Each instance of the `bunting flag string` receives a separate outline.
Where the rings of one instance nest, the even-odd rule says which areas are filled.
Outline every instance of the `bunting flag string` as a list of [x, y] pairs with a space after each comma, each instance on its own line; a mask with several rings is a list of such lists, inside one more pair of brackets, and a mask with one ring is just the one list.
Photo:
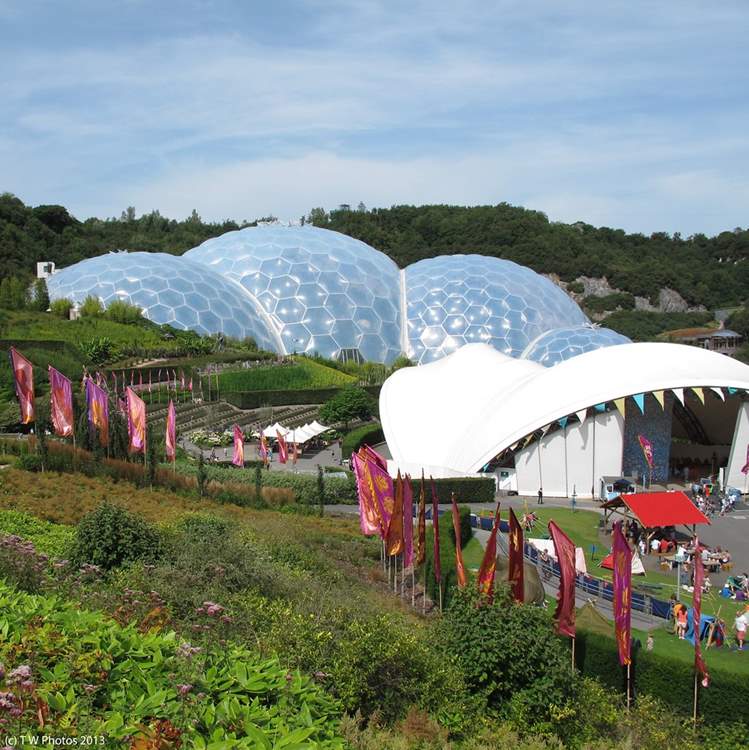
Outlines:
[[665, 399], [663, 390], [653, 391], [653, 394], [657, 401], [660, 405], [663, 411], [665, 408]]
[[725, 396], [721, 388], [715, 387], [711, 387], [710, 390], [711, 390], [722, 400], [720, 401], [725, 401]]
[[600, 403], [595, 405], [595, 407], [594, 407], [597, 412], [601, 413], [605, 412], [606, 408], [606, 403], [604, 402], [605, 403]]
[[587, 408], [586, 408], [576, 412], [576, 415], [581, 425], [585, 422], [587, 415]]
[[699, 387], [692, 387], [691, 390], [697, 397], [703, 406], [705, 403], [705, 397], [703, 388]]
[[570, 418], [566, 416], [562, 418], [558, 420], [557, 420], [559, 425], [564, 429], [565, 429], [569, 419]]
[[674, 394], [676, 397], [680, 402], [683, 407], [685, 405], [683, 388], [673, 388], [675, 389], [671, 389]]
[[615, 407], [619, 412], [623, 418], [625, 418], [626, 402], [626, 397], [622, 397], [614, 400]]
[[632, 397], [639, 409], [644, 416], [645, 412], [644, 393], [640, 393], [638, 394], [633, 394]]

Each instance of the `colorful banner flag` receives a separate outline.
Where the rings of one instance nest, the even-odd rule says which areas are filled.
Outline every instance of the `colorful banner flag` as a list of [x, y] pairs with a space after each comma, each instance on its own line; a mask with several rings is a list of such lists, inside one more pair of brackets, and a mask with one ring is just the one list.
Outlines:
[[[360, 529], [365, 536], [381, 535], [381, 526], [379, 517], [376, 511], [376, 505], [369, 481], [365, 475], [366, 463], [357, 453], [353, 453], [351, 459], [351, 465], [355, 475], [359, 505]], [[294, 443], [294, 451], [297, 445]]]
[[33, 366], [31, 362], [13, 347], [11, 345], [9, 352], [14, 379], [16, 393], [20, 409], [20, 423], [28, 424], [34, 421], [35, 417], [33, 370]]
[[100, 444], [106, 446], [109, 440], [108, 398], [106, 392], [102, 389], [89, 377], [86, 382], [86, 395], [88, 410], [88, 421], [91, 426], [97, 429], [99, 436]]
[[244, 437], [242, 429], [239, 425], [235, 424], [233, 428], [233, 453], [232, 464], [239, 467], [244, 467]]
[[486, 547], [478, 575], [478, 587], [481, 594], [487, 597], [489, 603], [493, 602], [494, 592], [494, 585], [496, 569], [496, 539], [500, 521], [500, 505], [497, 503], [493, 525]]
[[386, 469], [381, 468], [379, 465], [370, 460], [366, 460], [369, 474], [371, 478], [372, 486], [378, 512], [382, 520], [385, 536], [387, 536], [389, 530], [395, 502], [393, 481]]
[[143, 379], [142, 370], [139, 370], [139, 390], [141, 390], [142, 392], [143, 386]]
[[188, 383], [188, 390], [191, 394], [193, 391], [193, 380], [192, 376], [191, 376]]
[[276, 433], [279, 450], [279, 462], [283, 464], [287, 463], [288, 457], [288, 450], [286, 442], [284, 438], [277, 429]]
[[638, 394], [633, 394], [632, 397], [639, 409], [644, 416], [645, 410], [645, 406], [644, 393], [640, 393]]
[[620, 398], [614, 399], [614, 403], [622, 418], [625, 418], [626, 404], [626, 400], [624, 396]]
[[268, 453], [268, 447], [267, 442], [265, 436], [261, 433], [259, 446], [260, 454], [261, 458], [264, 463], [267, 463], [269, 454]]
[[292, 465], [294, 465], [295, 466], [297, 462], [299, 457], [298, 446], [296, 442], [292, 442]]
[[411, 479], [409, 475], [405, 475], [403, 482], [403, 522], [404, 554], [403, 563], [404, 569], [412, 566], [414, 559], [413, 530], [413, 495]]
[[745, 465], [741, 468], [741, 473], [745, 474], [749, 474], [749, 443], [747, 446], [746, 458]]
[[644, 456], [649, 468], [652, 470], [654, 466], [654, 461], [652, 445], [650, 441], [644, 436], [640, 434], [638, 437], [638, 441], [642, 450]]
[[131, 369], [131, 375], [130, 382], [130, 386], [133, 386], [134, 384], [134, 370]]
[[168, 459], [176, 462], [176, 410], [173, 402], [170, 398], [168, 409], [166, 424], [165, 449], [167, 458]]
[[620, 521], [614, 524], [613, 540], [613, 607], [616, 639], [620, 665], [627, 665], [631, 663], [630, 645], [631, 641], [631, 593], [632, 553], [628, 543], [621, 530], [622, 522]]
[[456, 569], [458, 586], [462, 588], [466, 586], [467, 580], [465, 568], [462, 553], [461, 529], [460, 514], [454, 493], [451, 493], [452, 519], [455, 538]]
[[387, 460], [372, 448], [367, 445], [363, 445], [360, 451], [364, 453], [365, 457], [384, 471], [387, 471]]
[[416, 565], [419, 566], [425, 562], [426, 554], [426, 527], [425, 506], [426, 502], [425, 495], [425, 485], [423, 469], [420, 486], [418, 510], [417, 548], [416, 557]]
[[143, 453], [145, 456], [146, 448], [146, 407], [145, 403], [135, 392], [132, 388], [127, 388], [126, 394], [128, 425], [129, 445], [130, 452], [135, 453]]
[[433, 478], [430, 476], [432, 499], [432, 519], [433, 531], [434, 577], [438, 584], [441, 583], [441, 565], [440, 550], [439, 527], [439, 515], [438, 498], [435, 487]]
[[48, 368], [50, 387], [50, 415], [55, 435], [63, 437], [69, 437], [73, 435], [74, 416], [73, 411], [72, 382], [50, 364]]
[[509, 522], [508, 581], [509, 581], [513, 598], [517, 603], [524, 603], [524, 536], [522, 527], [515, 515], [514, 511], [510, 508], [509, 515]]
[[694, 580], [693, 603], [693, 620], [695, 655], [694, 665], [696, 670], [702, 675], [702, 686], [706, 688], [709, 686], [710, 676], [702, 654], [701, 645], [701, 607], [702, 591], [704, 583], [704, 569], [701, 555], [703, 548], [699, 545], [699, 541], [695, 536], [694, 553]]
[[386, 542], [386, 551], [389, 556], [398, 555], [404, 551], [403, 524], [404, 510], [404, 499], [403, 480], [399, 471], [396, 478], [394, 490], [394, 500], [392, 513], [389, 520]]
[[557, 599], [557, 605], [554, 615], [557, 633], [567, 635], [574, 638], [576, 633], [575, 624], [575, 545], [569, 538], [553, 521], [549, 521], [548, 528], [554, 544], [556, 557], [560, 568], [560, 584]]

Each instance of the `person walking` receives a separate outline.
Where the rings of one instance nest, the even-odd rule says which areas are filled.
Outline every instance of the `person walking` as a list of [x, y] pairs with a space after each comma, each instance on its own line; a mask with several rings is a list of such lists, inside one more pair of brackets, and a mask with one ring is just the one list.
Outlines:
[[537, 504], [543, 504], [543, 492], [542, 488], [539, 488], [538, 493], [538, 499]]
[[744, 643], [747, 627], [747, 614], [741, 610], [739, 610], [734, 624], [736, 632], [736, 636], [738, 643], [738, 649], [744, 651]]

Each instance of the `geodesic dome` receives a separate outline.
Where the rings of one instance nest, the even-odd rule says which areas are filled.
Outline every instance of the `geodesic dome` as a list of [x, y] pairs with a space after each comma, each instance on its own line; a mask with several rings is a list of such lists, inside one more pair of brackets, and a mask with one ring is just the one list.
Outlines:
[[264, 225], [231, 232], [209, 240], [184, 254], [185, 258], [208, 268], [238, 283], [259, 302], [276, 327], [287, 353], [315, 352], [330, 358], [352, 356], [369, 361], [391, 363], [401, 351], [400, 274], [396, 264], [385, 255], [366, 244], [340, 233], [309, 226]]
[[599, 348], [631, 343], [630, 339], [610, 329], [590, 326], [571, 327], [554, 329], [543, 334], [531, 343], [522, 354], [523, 358], [537, 362], [547, 367], [551, 367], [565, 360]]
[[486, 343], [508, 355], [519, 357], [530, 342], [546, 331], [561, 326], [579, 326], [588, 323], [588, 319], [574, 301], [554, 283], [530, 269], [506, 260], [478, 255], [452, 255], [426, 259], [409, 266], [405, 272], [407, 320], [408, 356], [419, 363], [426, 363], [441, 358], [467, 343]]
[[105, 306], [115, 300], [121, 300], [140, 307], [145, 317], [158, 324], [169, 324], [178, 329], [193, 330], [201, 334], [221, 333], [237, 339], [252, 337], [260, 348], [274, 350], [278, 348], [268, 324], [263, 319], [264, 314], [241, 289], [211, 270], [169, 254], [144, 252], [113, 252], [85, 260], [57, 272], [47, 280], [50, 299], [67, 298], [80, 305], [88, 295], [98, 297]]

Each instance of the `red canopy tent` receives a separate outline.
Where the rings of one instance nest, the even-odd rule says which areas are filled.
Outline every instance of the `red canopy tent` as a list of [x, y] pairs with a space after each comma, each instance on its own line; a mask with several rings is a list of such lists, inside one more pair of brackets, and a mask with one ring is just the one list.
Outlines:
[[633, 493], [622, 494], [617, 498], [602, 505], [605, 510], [607, 522], [610, 514], [617, 511], [623, 515], [630, 515], [637, 519], [643, 527], [648, 528], [682, 525], [694, 528], [697, 525], [711, 524], [708, 518], [699, 511], [683, 491], [663, 491], [661, 492]]

